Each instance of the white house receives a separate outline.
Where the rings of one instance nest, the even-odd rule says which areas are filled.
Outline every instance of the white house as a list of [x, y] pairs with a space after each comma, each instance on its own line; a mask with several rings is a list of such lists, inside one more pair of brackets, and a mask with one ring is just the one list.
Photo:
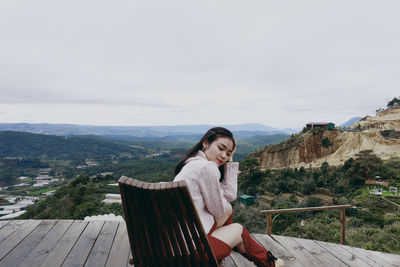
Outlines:
[[378, 188], [375, 188], [371, 190], [370, 193], [373, 194], [378, 195], [382, 195], [383, 194], [383, 190], [380, 188], [376, 189]]
[[396, 187], [389, 187], [389, 192], [394, 193], [398, 193], [398, 188]]
[[102, 202], [106, 203], [107, 204], [118, 203], [122, 203], [120, 194], [114, 194], [108, 193], [110, 194], [106, 194], [105, 198]]

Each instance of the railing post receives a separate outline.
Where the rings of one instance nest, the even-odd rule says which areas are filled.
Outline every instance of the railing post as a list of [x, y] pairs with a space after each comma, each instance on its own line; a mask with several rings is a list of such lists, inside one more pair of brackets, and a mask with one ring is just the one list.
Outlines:
[[341, 208], [341, 244], [344, 245], [345, 243], [345, 208]]
[[267, 233], [270, 237], [272, 233], [272, 213], [268, 213], [267, 216]]

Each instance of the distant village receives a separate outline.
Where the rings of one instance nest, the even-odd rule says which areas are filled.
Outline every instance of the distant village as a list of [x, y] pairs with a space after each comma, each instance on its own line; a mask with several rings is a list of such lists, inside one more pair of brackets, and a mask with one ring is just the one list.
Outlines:
[[[39, 168], [36, 177], [32, 177], [22, 176], [18, 177], [18, 183], [4, 187], [0, 187], [0, 199], [6, 200], [2, 203], [0, 203], [0, 220], [13, 219], [25, 213], [27, 207], [34, 204], [41, 198], [53, 195], [58, 187], [66, 182], [63, 177], [56, 177], [52, 175], [53, 171], [51, 168]], [[105, 195], [103, 202], [106, 204], [121, 203], [121, 198], [119, 194], [110, 193]], [[82, 169], [99, 166], [99, 163], [92, 159], [87, 159], [81, 164], [76, 166], [77, 169]], [[162, 150], [158, 153], [154, 153], [146, 155], [145, 158], [152, 158], [163, 157], [170, 154], [170, 151], [166, 150]], [[105, 172], [97, 174], [103, 176], [114, 174], [111, 172]], [[118, 183], [109, 184], [110, 187], [118, 186]], [[33, 187], [36, 188], [44, 188], [37, 190], [28, 190]], [[25, 187], [27, 191], [23, 191]], [[22, 190], [23, 194], [19, 194]]]
[[[25, 207], [35, 204], [33, 203], [40, 198], [34, 195], [27, 196], [17, 196], [1, 194], [4, 190], [12, 188], [33, 187], [41, 187], [63, 181], [63, 178], [57, 178], [50, 175], [52, 168], [40, 168], [37, 177], [33, 178], [23, 176], [17, 177], [20, 183], [2, 188], [0, 186], [0, 196], [4, 199], [11, 203], [10, 205], [0, 205], [0, 220], [11, 219], [19, 216], [25, 213]], [[52, 195], [56, 191], [50, 188], [49, 188], [40, 193], [46, 196]], [[29, 195], [30, 192], [27, 192]]]
[[[36, 177], [32, 178], [25, 176], [21, 176], [17, 178], [20, 183], [4, 187], [0, 187], [0, 197], [8, 202], [8, 204], [0, 204], [0, 220], [13, 219], [25, 213], [28, 206], [32, 205], [41, 198], [53, 195], [57, 189], [54, 189], [66, 181], [61, 177], [55, 177], [50, 174], [54, 171], [50, 168], [40, 168]], [[121, 199], [119, 194], [106, 194], [105, 198], [103, 202], [108, 204], [115, 203], [121, 203]], [[79, 169], [91, 167], [99, 165], [95, 160], [87, 159], [84, 164], [75, 167]], [[28, 188], [24, 195], [16, 195], [10, 193], [14, 190], [19, 190], [24, 188]], [[32, 191], [27, 191], [32, 187], [43, 187], [43, 189]], [[103, 176], [108, 175], [112, 175], [112, 172], [99, 173]], [[111, 184], [108, 186], [119, 186], [116, 182], [115, 184]]]

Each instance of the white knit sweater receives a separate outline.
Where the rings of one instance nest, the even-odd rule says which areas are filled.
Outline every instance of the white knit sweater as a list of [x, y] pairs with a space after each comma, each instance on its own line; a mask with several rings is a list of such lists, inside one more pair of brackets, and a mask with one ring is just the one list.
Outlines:
[[214, 218], [220, 218], [226, 211], [230, 202], [236, 199], [237, 195], [237, 172], [238, 164], [233, 162], [232, 163], [228, 162], [226, 171], [225, 179], [221, 182], [219, 182], [220, 174], [217, 164], [211, 161], [208, 161], [204, 152], [199, 151], [195, 156], [188, 159], [182, 169], [175, 178], [174, 181], [185, 180], [189, 188], [193, 200], [206, 234], [208, 234], [214, 223]]

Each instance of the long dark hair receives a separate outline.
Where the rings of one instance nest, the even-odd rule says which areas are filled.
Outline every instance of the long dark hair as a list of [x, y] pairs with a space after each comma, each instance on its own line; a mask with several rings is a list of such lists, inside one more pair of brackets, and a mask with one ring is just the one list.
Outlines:
[[[233, 143], [233, 149], [234, 151], [236, 147], [236, 143], [232, 133], [227, 129], [222, 127], [216, 127], [209, 129], [196, 145], [190, 149], [187, 153], [184, 158], [181, 159], [178, 163], [175, 168], [174, 174], [175, 176], [180, 172], [184, 165], [187, 159], [196, 155], [198, 151], [203, 149], [203, 142], [206, 141], [210, 144], [215, 141], [218, 137], [227, 137], [231, 139]], [[219, 169], [221, 173], [221, 180], [219, 181], [222, 181], [224, 177], [224, 165], [220, 165]]]

